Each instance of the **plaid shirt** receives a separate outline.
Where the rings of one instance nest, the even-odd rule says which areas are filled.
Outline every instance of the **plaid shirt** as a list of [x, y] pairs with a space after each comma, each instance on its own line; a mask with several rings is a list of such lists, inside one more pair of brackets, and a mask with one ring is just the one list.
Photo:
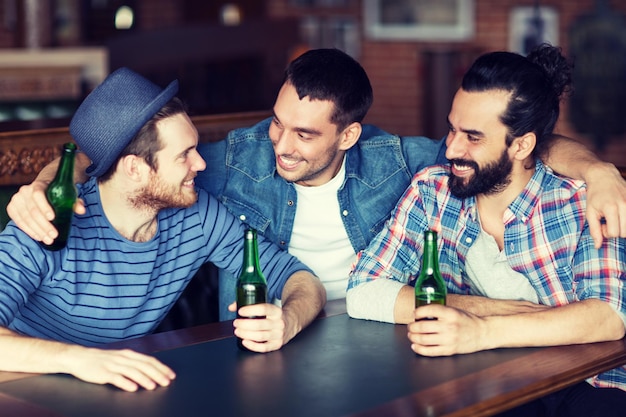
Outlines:
[[[559, 177], [538, 161], [535, 172], [525, 189], [510, 205], [504, 215], [504, 249], [510, 268], [525, 275], [537, 293], [539, 302], [545, 305], [558, 306], [590, 298], [598, 298], [611, 304], [626, 323], [626, 239], [605, 239], [601, 249], [596, 251], [585, 219], [586, 191], [584, 183]], [[466, 261], [468, 251], [480, 232], [480, 227], [475, 197], [459, 199], [451, 195], [448, 186], [449, 166], [435, 166], [424, 169], [414, 176], [411, 184], [398, 203], [385, 227], [366, 249], [358, 254], [356, 265], [350, 276], [348, 290], [362, 283], [379, 278], [391, 279], [411, 285], [419, 273], [423, 248], [423, 232], [428, 229], [437, 230], [440, 268], [450, 293], [465, 294], [477, 294], [467, 276]], [[603, 373], [593, 378], [593, 385], [626, 389], [626, 366]]]

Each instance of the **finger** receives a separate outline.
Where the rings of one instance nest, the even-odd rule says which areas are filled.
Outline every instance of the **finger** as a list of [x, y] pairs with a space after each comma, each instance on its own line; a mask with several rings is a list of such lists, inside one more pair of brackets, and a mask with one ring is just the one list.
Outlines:
[[597, 249], [601, 247], [603, 238], [603, 232], [600, 219], [589, 214], [587, 216], [589, 228], [589, 231], [594, 243], [594, 247]]
[[441, 336], [437, 333], [409, 333], [409, 340], [413, 344], [432, 347], [433, 346], [441, 346]]
[[143, 363], [158, 370], [160, 372], [164, 374], [169, 375], [171, 379], [175, 377], [175, 374], [173, 370], [153, 356], [148, 355], [129, 349], [123, 349], [118, 352], [123, 356], [134, 362]]
[[619, 237], [624, 238], [626, 238], [626, 204], [622, 204], [619, 210], [619, 218], [620, 224]]
[[138, 384], [145, 389], [152, 390], [159, 386], [163, 387], [165, 386], [169, 386], [171, 382], [175, 377], [175, 375], [171, 369], [162, 369], [162, 367], [151, 364], [142, 364], [130, 370], [130, 373], [126, 376]]
[[119, 374], [113, 374], [111, 380], [104, 383], [109, 383], [114, 386], [124, 391], [131, 392], [136, 392], [139, 387], [136, 383]]
[[257, 342], [250, 340], [244, 340], [243, 343], [245, 347], [254, 352], [263, 353], [271, 352], [278, 350], [282, 347], [282, 343], [278, 341]]
[[159, 384], [140, 369], [132, 367], [128, 367], [119, 371], [120, 373], [125, 379], [146, 390], [152, 390], [156, 389]]
[[285, 332], [285, 324], [283, 320], [276, 320], [264, 318], [242, 318], [240, 317], [233, 321], [234, 330], [234, 334], [244, 339], [249, 339], [259, 341], [268, 341], [274, 339], [278, 339], [282, 340]]
[[24, 217], [13, 214], [9, 214], [9, 216], [14, 222], [17, 227], [25, 233], [31, 238], [36, 241], [41, 241], [44, 234], [42, 233], [38, 233], [29, 226], [27, 222], [22, 219]]
[[151, 379], [161, 386], [168, 386], [172, 380], [176, 378], [175, 372], [170, 368], [161, 362], [151, 357], [152, 361], [151, 365], [145, 372]]
[[43, 217], [49, 221], [54, 220], [54, 213], [53, 209], [50, 205], [43, 191], [34, 191], [32, 196], [35, 208], [31, 209], [31, 213], [35, 212], [40, 213]]
[[254, 331], [265, 331], [270, 330], [271, 326], [266, 319], [249, 318], [245, 318], [239, 317], [233, 321], [233, 325], [236, 330], [249, 332]]
[[429, 346], [417, 344], [411, 344], [411, 349], [416, 353], [423, 356], [433, 357], [440, 356], [449, 356], [455, 353], [444, 347], [435, 345]]
[[86, 213], [86, 210], [84, 202], [82, 198], [77, 198], [77, 199], [74, 206], [74, 212], [79, 215], [82, 215]]
[[34, 191], [32, 197], [34, 206], [30, 211], [32, 219], [35, 223], [34, 227], [37, 232], [41, 234], [44, 243], [51, 243], [58, 236], [58, 232], [51, 222], [55, 217], [54, 212], [47, 199], [43, 191], [39, 190], [40, 191]]
[[283, 345], [283, 334], [274, 330], [264, 331], [253, 331], [242, 329], [235, 329], [235, 335], [242, 339], [242, 344], [251, 351], [263, 353], [280, 349]]
[[23, 197], [20, 193], [22, 189], [21, 187], [19, 192], [13, 195], [9, 203], [6, 208], [8, 216], [13, 220], [18, 227], [26, 233], [32, 238], [36, 240], [40, 240], [40, 239], [36, 232], [29, 224], [28, 211], [26, 208], [25, 202]]
[[606, 229], [606, 237], [615, 237], [619, 236], [620, 230], [620, 218], [617, 206], [612, 205], [605, 207], [603, 214], [604, 220], [604, 225]]
[[257, 317], [262, 317], [264, 318], [271, 314], [272, 307], [277, 307], [266, 303], [261, 304], [255, 304], [251, 305], [243, 306], [238, 310], [238, 314], [243, 317], [248, 317], [252, 318]]
[[446, 307], [439, 304], [430, 304], [428, 305], [424, 305], [419, 307], [415, 309], [414, 314], [416, 321], [427, 319], [431, 320], [440, 318], [443, 313], [445, 315]]
[[51, 243], [58, 233], [54, 227], [44, 215], [36, 204], [28, 206], [22, 203], [23, 197], [15, 195], [10, 206], [7, 206], [7, 212], [14, 221], [16, 225], [33, 239], [39, 241], [43, 240], [47, 243]]
[[147, 390], [152, 390], [159, 386], [168, 386], [175, 377], [174, 371], [158, 360], [156, 358], [131, 351], [121, 351], [125, 358], [111, 367], [117, 372], [123, 376]]

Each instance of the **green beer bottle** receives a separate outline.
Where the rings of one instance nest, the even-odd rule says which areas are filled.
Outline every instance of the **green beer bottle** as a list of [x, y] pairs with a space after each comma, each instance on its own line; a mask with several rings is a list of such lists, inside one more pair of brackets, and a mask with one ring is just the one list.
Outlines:
[[77, 148], [74, 143], [69, 142], [64, 144], [60, 163], [55, 177], [46, 190], [46, 196], [48, 201], [53, 208], [55, 217], [52, 223], [58, 231], [58, 236], [51, 245], [42, 245], [49, 250], [56, 251], [65, 247], [67, 242], [72, 220], [74, 203], [77, 197], [77, 192], [73, 181], [75, 152]]
[[[237, 280], [236, 289], [237, 287], [237, 317], [239, 317], [239, 308], [249, 305], [267, 303], [267, 283], [259, 265], [258, 247], [256, 230], [248, 228], [244, 232], [244, 245], [243, 262], [241, 272]], [[242, 340], [238, 338], [237, 345], [241, 350], [247, 350], [242, 344]], [[245, 318], [266, 318], [264, 317], [256, 317], [242, 317]]]
[[420, 273], [415, 284], [415, 306], [417, 307], [429, 304], [446, 304], [446, 286], [439, 269], [437, 246], [437, 233], [432, 230], [424, 231], [424, 251]]

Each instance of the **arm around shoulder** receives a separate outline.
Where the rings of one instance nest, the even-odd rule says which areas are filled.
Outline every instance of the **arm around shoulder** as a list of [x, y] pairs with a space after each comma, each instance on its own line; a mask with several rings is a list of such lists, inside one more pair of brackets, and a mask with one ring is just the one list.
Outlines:
[[[30, 184], [22, 186], [12, 198], [7, 206], [7, 213], [19, 228], [36, 241], [42, 241], [47, 244], [51, 244], [58, 234], [51, 222], [54, 217], [54, 212], [47, 200], [45, 194], [48, 185], [54, 178], [59, 162], [58, 158], [42, 169], [35, 180]], [[92, 163], [83, 152], [77, 152], [76, 157], [74, 178], [77, 183], [86, 181], [85, 169]], [[85, 208], [79, 198], [74, 209], [77, 214], [85, 214]]]
[[626, 237], [626, 182], [622, 177], [618, 169], [612, 164], [602, 161], [584, 145], [572, 139], [556, 135], [551, 141], [549, 148], [544, 150], [541, 156], [542, 160], [555, 171], [572, 178], [585, 180], [588, 189], [586, 214], [590, 229], [596, 248], [601, 246], [603, 238], [618, 237]]

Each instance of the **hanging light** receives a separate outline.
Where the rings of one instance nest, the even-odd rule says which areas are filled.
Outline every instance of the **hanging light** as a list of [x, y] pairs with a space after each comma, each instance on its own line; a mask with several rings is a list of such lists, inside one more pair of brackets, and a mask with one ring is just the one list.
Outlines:
[[115, 16], [115, 28], [119, 30], [125, 30], [129, 29], [133, 26], [134, 20], [134, 12], [132, 8], [125, 5], [117, 9]]
[[228, 4], [223, 5], [220, 12], [220, 16], [222, 24], [226, 26], [238, 26], [241, 22], [241, 11], [238, 5], [230, 3], [226, 3]]

